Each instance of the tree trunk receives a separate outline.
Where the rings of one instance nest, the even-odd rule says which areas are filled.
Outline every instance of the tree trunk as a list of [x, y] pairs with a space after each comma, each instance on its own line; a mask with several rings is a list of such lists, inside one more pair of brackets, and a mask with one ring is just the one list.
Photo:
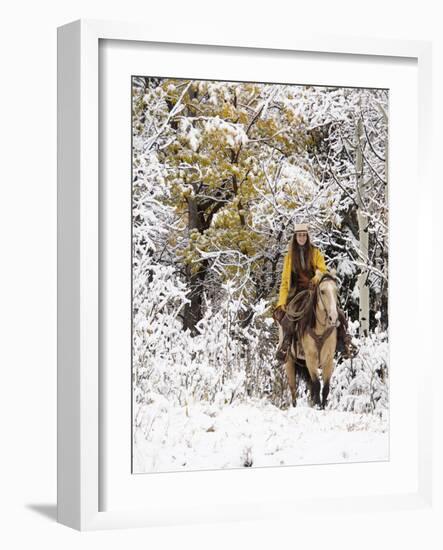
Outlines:
[[201, 320], [203, 313], [202, 309], [203, 297], [204, 283], [206, 275], [207, 267], [206, 265], [202, 265], [199, 269], [199, 271], [189, 276], [189, 285], [191, 289], [190, 296], [189, 294], [190, 303], [185, 305], [184, 312], [183, 330], [189, 329], [194, 336], [198, 333], [196, 327], [197, 323]]
[[[386, 282], [383, 286], [383, 291], [381, 294], [382, 304], [385, 303], [384, 307], [380, 308], [382, 312], [384, 309], [385, 315], [382, 322], [385, 329], [388, 325], [388, 295], [389, 281], [388, 277], [389, 267], [389, 239], [388, 237], [387, 250], [387, 254], [386, 258], [383, 263], [384, 272], [386, 277]], [[389, 140], [387, 134], [385, 141], [385, 149], [384, 153], [385, 157], [385, 178], [387, 183], [386, 188], [386, 192], [385, 197], [386, 205], [389, 205]], [[389, 122], [388, 117], [388, 113], [380, 105], [379, 109], [382, 114], [387, 126], [388, 126]], [[388, 215], [389, 217], [389, 210]]]
[[[208, 265], [208, 261], [202, 260], [199, 265], [197, 270], [192, 271], [191, 265], [187, 266], [186, 270], [189, 288], [191, 290], [189, 295], [190, 303], [185, 305], [184, 314], [183, 330], [189, 329], [194, 336], [198, 333], [196, 326], [202, 317], [203, 313], [202, 309], [204, 286]], [[197, 201], [190, 196], [187, 200], [188, 204], [188, 227], [190, 232], [195, 229], [202, 233], [204, 226], [204, 220], [198, 206]]]
[[[363, 200], [365, 189], [363, 173], [363, 160], [361, 148], [361, 142], [363, 131], [361, 119], [356, 126], [356, 159], [355, 163], [357, 182], [357, 205], [358, 203], [357, 215], [359, 234], [359, 241], [362, 263], [367, 265], [368, 259], [368, 223], [364, 208]], [[369, 297], [368, 272], [366, 268], [362, 266], [358, 277], [359, 295], [359, 336], [367, 336], [369, 333]]]

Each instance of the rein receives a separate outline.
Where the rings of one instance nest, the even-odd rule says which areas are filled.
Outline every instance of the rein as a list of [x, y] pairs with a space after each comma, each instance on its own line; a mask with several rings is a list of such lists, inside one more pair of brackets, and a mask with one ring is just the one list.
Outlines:
[[[320, 357], [321, 351], [327, 339], [337, 327], [337, 323], [333, 325], [327, 325], [327, 311], [322, 297], [319, 291], [320, 284], [326, 280], [331, 280], [336, 283], [335, 277], [328, 273], [325, 273], [316, 286], [314, 290], [310, 289], [302, 291], [295, 296], [291, 302], [291, 306], [285, 311], [289, 321], [298, 323], [301, 319], [310, 314], [311, 307], [313, 310], [313, 314], [316, 322], [323, 327], [323, 332], [318, 335], [315, 333], [314, 328], [310, 326], [305, 328], [305, 332], [314, 340], [318, 356], [318, 362], [320, 367]], [[318, 301], [320, 299], [326, 314], [325, 322], [321, 322], [318, 317], [316, 312]], [[312, 302], [312, 299], [315, 299], [315, 306]]]
[[[320, 281], [317, 286], [315, 291], [316, 293], [317, 299], [318, 301], [318, 296], [319, 297], [326, 315], [327, 317], [326, 307], [322, 297], [321, 293], [319, 293], [319, 287], [321, 283], [325, 280], [332, 280], [336, 285], [336, 281], [335, 278], [328, 274], [325, 274]], [[319, 320], [317, 316], [316, 311], [314, 311], [315, 318], [318, 323], [323, 326], [327, 326], [326, 317], [324, 323]], [[334, 325], [329, 325], [333, 327], [333, 328], [337, 328], [337, 324]]]
[[[317, 335], [312, 327], [307, 328], [307, 332], [314, 341], [317, 349], [319, 367], [320, 365], [320, 357], [321, 351], [326, 341], [335, 329], [337, 328], [338, 324], [336, 323], [333, 325], [329, 325], [321, 334]], [[335, 278], [331, 275], [325, 274], [319, 282], [315, 290], [317, 299], [320, 298], [326, 316], [327, 316], [327, 312], [321, 293], [319, 293], [319, 288], [321, 283], [325, 280], [331, 280], [336, 282]], [[314, 313], [315, 319], [321, 326], [325, 327], [327, 325], [326, 318], [324, 323], [319, 320], [315, 308]]]

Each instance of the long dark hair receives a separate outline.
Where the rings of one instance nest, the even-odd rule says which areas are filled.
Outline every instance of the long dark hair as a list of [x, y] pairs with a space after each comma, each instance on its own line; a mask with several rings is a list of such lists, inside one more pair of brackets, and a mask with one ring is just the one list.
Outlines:
[[[307, 234], [307, 239], [305, 244], [302, 248], [298, 243], [296, 238], [296, 234], [294, 234], [291, 243], [292, 271], [296, 273], [301, 273], [311, 277], [313, 276], [313, 247], [310, 240], [309, 234]], [[302, 268], [300, 257], [300, 249], [302, 249], [304, 257], [305, 269]]]

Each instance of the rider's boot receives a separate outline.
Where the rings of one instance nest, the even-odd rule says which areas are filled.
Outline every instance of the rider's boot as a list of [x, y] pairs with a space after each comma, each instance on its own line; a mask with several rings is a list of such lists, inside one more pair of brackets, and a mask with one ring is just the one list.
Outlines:
[[284, 315], [280, 322], [281, 327], [283, 332], [283, 338], [281, 343], [277, 350], [276, 355], [276, 359], [279, 361], [284, 361], [286, 358], [290, 348], [294, 331], [294, 323], [288, 319], [287, 315]]
[[291, 343], [291, 339], [290, 335], [285, 335], [283, 340], [276, 353], [276, 358], [277, 360], [282, 362], [286, 359]]

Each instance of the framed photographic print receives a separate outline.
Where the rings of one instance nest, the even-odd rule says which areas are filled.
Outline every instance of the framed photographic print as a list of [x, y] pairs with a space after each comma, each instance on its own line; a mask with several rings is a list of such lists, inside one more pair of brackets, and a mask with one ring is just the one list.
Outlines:
[[426, 214], [430, 199], [426, 157], [431, 49], [427, 43], [298, 37], [289, 43], [199, 37], [191, 45], [179, 31], [163, 35], [138, 25], [81, 20], [59, 29], [59, 210], [58, 505], [60, 522], [81, 529], [88, 529], [285, 515], [290, 500], [291, 509], [312, 510], [324, 499], [334, 500], [336, 508], [427, 505], [431, 496], [429, 408], [424, 377], [414, 375], [418, 364], [423, 373], [428, 367], [416, 343], [426, 329], [418, 320], [429, 313], [418, 292], [425, 277], [422, 266], [432, 244], [417, 240], [430, 223]]

